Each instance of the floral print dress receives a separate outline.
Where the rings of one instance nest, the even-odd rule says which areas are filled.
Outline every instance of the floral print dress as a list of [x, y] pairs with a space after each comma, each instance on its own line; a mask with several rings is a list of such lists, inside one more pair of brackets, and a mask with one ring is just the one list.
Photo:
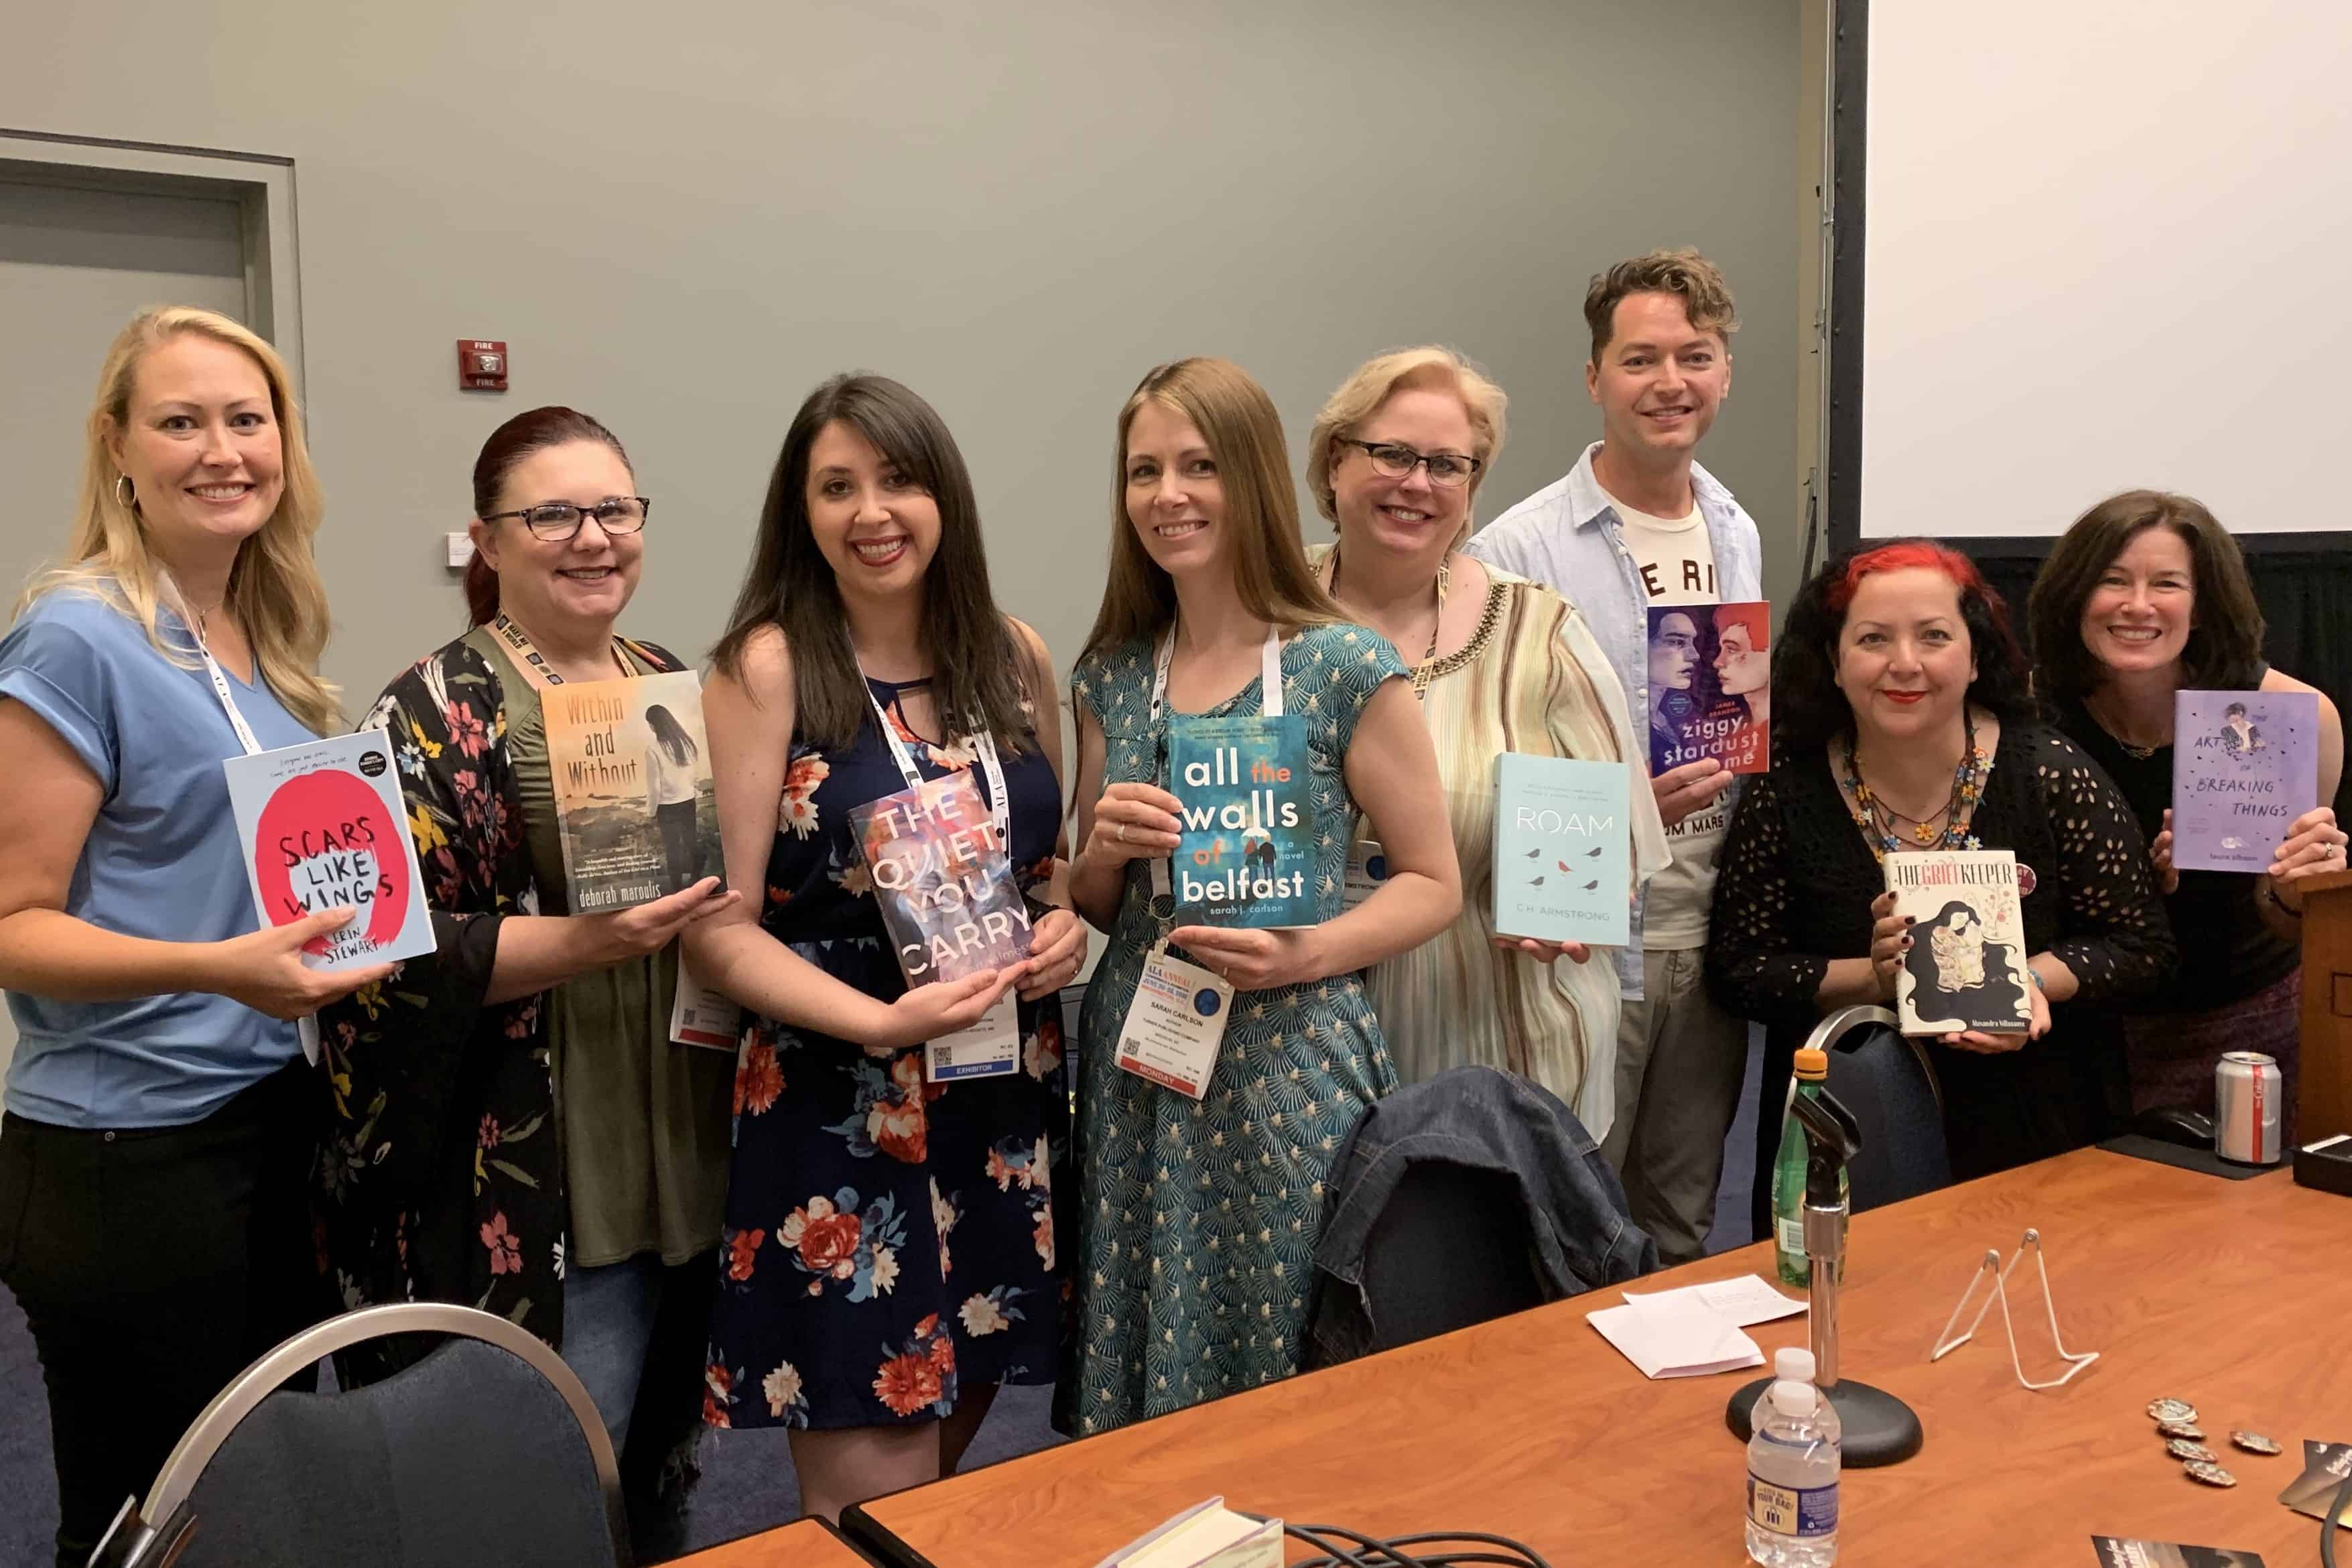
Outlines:
[[[1150, 948], [1173, 926], [1171, 900], [1152, 899], [1147, 861], [1130, 861], [1115, 922], [1081, 1009], [1075, 1327], [1055, 1406], [1056, 1426], [1082, 1436], [1290, 1375], [1298, 1369], [1310, 1270], [1330, 1162], [1365, 1107], [1396, 1088], [1397, 1077], [1362, 973], [1236, 995], [1213, 1075], [1202, 1102], [1118, 1068], [1114, 1050]], [[1286, 710], [1307, 720], [1323, 920], [1339, 914], [1353, 803], [1342, 770], [1359, 717], [1379, 686], [1406, 672], [1388, 640], [1360, 626], [1341, 624], [1312, 627], [1285, 643], [1281, 662]], [[1163, 729], [1149, 717], [1154, 648], [1140, 641], [1079, 663], [1073, 693], [1097, 719], [1107, 739], [1105, 781], [1162, 784]], [[1261, 712], [1260, 679], [1203, 716]]]
[[[1062, 1302], [1053, 1206], [1067, 1127], [1059, 998], [1019, 1005], [1022, 1071], [949, 1085], [926, 1084], [921, 1047], [886, 1053], [767, 1019], [751, 1020], [740, 1047], [734, 1100], [735, 1141], [707, 1376], [706, 1419], [715, 1426], [844, 1428], [931, 1420], [952, 1413], [961, 1384], [1050, 1383]], [[871, 718], [849, 750], [823, 752], [794, 735], [764, 898], [763, 928], [832, 976], [887, 1002], [906, 989], [846, 814], [906, 785]], [[1024, 894], [1050, 879], [1060, 818], [1057, 779], [1033, 741], [1017, 755], [999, 746], [1011, 808], [1011, 855]], [[932, 744], [898, 723], [898, 733], [927, 779], [972, 768], [978, 753], [966, 743]], [[873, 681], [877, 700], [896, 718], [897, 686]]]

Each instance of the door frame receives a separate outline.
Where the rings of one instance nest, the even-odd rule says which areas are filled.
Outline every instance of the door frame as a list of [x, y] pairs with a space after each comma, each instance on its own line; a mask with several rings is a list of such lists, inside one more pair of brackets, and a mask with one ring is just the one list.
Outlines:
[[299, 397], [304, 380], [294, 163], [289, 158], [98, 138], [79, 137], [0, 127], [0, 180], [131, 194], [190, 196], [236, 202], [241, 214], [247, 322], [272, 344], [288, 365]]

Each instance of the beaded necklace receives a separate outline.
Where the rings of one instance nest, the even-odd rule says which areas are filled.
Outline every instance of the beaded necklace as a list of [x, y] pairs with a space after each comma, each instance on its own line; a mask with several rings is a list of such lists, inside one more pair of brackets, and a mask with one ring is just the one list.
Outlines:
[[[1871, 847], [1874, 858], [1882, 860], [1887, 852], [1981, 847], [1980, 840], [1969, 831], [1990, 763], [1990, 755], [1977, 745], [1972, 712], [1965, 716], [1964, 756], [1955, 771], [1952, 790], [1944, 810], [1916, 823], [1908, 837], [1893, 832], [1894, 822], [1901, 816], [1877, 798], [1860, 776], [1852, 738], [1845, 742], [1843, 773], [1853, 819]], [[1938, 815], [1948, 819], [1939, 835], [1932, 825]]]

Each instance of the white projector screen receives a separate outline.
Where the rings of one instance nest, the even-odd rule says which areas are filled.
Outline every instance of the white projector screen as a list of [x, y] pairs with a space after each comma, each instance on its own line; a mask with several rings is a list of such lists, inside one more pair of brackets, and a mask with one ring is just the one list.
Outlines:
[[2196, 495], [2239, 535], [2341, 531], [2352, 353], [2352, 3], [2342, 0], [1972, 0], [1966, 5], [1881, 0], [1868, 5], [1858, 510], [1860, 536], [2051, 537], [2102, 496], [2148, 486]]

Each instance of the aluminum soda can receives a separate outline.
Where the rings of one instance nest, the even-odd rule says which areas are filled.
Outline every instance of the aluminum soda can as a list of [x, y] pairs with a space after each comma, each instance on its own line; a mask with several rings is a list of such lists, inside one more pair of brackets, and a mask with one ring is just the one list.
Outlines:
[[2221, 1056], [2216, 1068], [2215, 1153], [2224, 1159], [2246, 1164], [2267, 1165], [2277, 1163], [2282, 1157], [2283, 1078], [2273, 1057], [2261, 1053], [2233, 1050]]

